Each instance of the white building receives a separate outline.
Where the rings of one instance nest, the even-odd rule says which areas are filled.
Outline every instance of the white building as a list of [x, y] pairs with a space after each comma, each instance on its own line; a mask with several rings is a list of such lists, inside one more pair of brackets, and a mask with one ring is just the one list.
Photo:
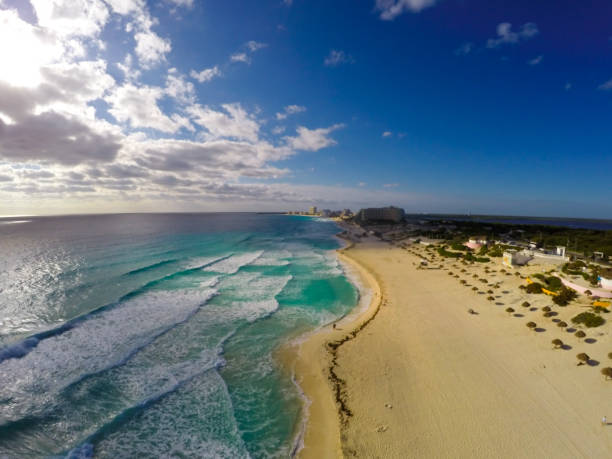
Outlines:
[[508, 250], [503, 253], [502, 263], [508, 267], [521, 266], [525, 265], [532, 259], [531, 255], [525, 252], [518, 252], [514, 250]]

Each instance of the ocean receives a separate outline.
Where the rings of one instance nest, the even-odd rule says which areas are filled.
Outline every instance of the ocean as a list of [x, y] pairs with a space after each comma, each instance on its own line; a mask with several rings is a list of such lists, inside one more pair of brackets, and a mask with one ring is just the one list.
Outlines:
[[339, 230], [332, 222], [297, 216], [221, 213], [217, 214], [138, 214], [23, 218], [0, 221], [0, 457], [224, 457], [231, 458], [289, 457], [296, 447], [304, 414], [301, 393], [290, 375], [274, 360], [274, 351], [285, 342], [347, 313], [358, 303], [358, 290], [347, 278], [333, 251], [341, 245], [334, 236]]

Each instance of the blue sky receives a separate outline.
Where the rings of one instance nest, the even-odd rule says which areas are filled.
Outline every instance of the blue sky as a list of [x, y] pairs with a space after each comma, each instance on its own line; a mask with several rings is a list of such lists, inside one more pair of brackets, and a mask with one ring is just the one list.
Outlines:
[[257, 1], [141, 0], [0, 0], [0, 40], [0, 128], [0, 214], [197, 210], [270, 210], [303, 209], [312, 204], [333, 208], [394, 204], [413, 212], [484, 213], [612, 218], [611, 190], [612, 3], [602, 1], [350, 0], [261, 0]]

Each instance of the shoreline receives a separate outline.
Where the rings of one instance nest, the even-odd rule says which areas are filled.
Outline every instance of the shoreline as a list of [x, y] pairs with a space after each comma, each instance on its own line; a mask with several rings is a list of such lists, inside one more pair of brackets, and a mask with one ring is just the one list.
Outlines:
[[341, 439], [342, 427], [352, 414], [347, 406], [345, 381], [337, 375], [337, 351], [343, 344], [355, 338], [361, 330], [373, 320], [379, 311], [382, 303], [382, 296], [380, 286], [373, 273], [359, 263], [348, 254], [355, 246], [354, 242], [339, 238], [348, 245], [335, 250], [338, 261], [342, 264], [345, 275], [359, 292], [359, 303], [349, 312], [335, 321], [297, 337], [278, 350], [278, 359], [284, 369], [289, 372], [304, 401], [303, 408], [302, 421], [296, 434], [292, 451], [293, 456], [306, 459], [313, 458], [343, 457]]

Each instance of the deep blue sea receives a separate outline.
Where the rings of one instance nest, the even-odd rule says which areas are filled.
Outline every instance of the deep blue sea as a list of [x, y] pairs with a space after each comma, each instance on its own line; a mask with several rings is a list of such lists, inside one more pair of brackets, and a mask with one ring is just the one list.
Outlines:
[[339, 230], [333, 223], [305, 217], [249, 214], [136, 214], [32, 218], [0, 221], [0, 457], [98, 457], [111, 458], [156, 457], [290, 457], [302, 422], [302, 401], [298, 388], [274, 359], [274, 351], [286, 341], [348, 312], [358, 302], [358, 292], [342, 271], [333, 251], [339, 244], [333, 235]]

